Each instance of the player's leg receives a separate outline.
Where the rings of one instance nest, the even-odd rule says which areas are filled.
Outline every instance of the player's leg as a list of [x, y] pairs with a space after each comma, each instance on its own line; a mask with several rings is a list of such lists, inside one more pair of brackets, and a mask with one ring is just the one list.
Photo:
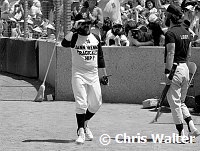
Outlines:
[[88, 126], [88, 122], [95, 114], [99, 109], [102, 103], [102, 98], [101, 89], [99, 81], [96, 81], [94, 84], [89, 86], [88, 91], [89, 89], [88, 94], [88, 108], [86, 112], [85, 123], [85, 129], [86, 137], [90, 140], [94, 139], [93, 138], [92, 132], [90, 130]]
[[188, 127], [189, 135], [191, 135], [196, 137], [200, 135], [200, 133], [196, 128], [191, 117], [191, 115], [187, 107], [184, 102], [185, 102], [185, 100], [187, 93], [188, 89], [189, 77], [189, 71], [187, 66], [185, 66], [185, 78], [183, 79], [181, 93], [181, 107], [184, 119], [187, 124]]
[[176, 126], [177, 131], [178, 129], [179, 136], [183, 135], [183, 116], [181, 108], [181, 99], [180, 101], [181, 93], [181, 89], [182, 77], [181, 70], [178, 66], [175, 74], [170, 87], [167, 94], [167, 99], [169, 103], [171, 110], [174, 122]]
[[72, 78], [72, 87], [74, 95], [76, 108], [76, 116], [78, 128], [77, 131], [78, 137], [76, 141], [76, 143], [80, 143], [80, 144], [84, 143], [85, 139], [85, 135], [84, 130], [85, 119], [87, 107], [87, 86], [81, 79], [77, 78]]

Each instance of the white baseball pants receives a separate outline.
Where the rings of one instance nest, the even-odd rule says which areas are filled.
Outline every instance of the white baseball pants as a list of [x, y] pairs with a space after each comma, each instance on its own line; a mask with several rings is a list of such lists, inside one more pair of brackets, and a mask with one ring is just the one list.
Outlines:
[[175, 124], [182, 124], [184, 119], [190, 116], [189, 110], [188, 109], [184, 102], [186, 97], [188, 88], [189, 80], [189, 71], [188, 67], [186, 63], [180, 63], [177, 67], [176, 71], [173, 78], [171, 85], [167, 94], [167, 99], [169, 103], [171, 110], [173, 118]]
[[83, 80], [79, 78], [73, 77], [72, 80], [72, 86], [75, 100], [76, 104], [76, 113], [78, 114], [82, 114], [86, 113], [87, 108], [91, 113], [96, 113], [100, 107], [102, 103], [102, 97], [100, 84], [98, 80], [95, 80], [97, 81], [91, 84], [88, 84], [83, 81]]

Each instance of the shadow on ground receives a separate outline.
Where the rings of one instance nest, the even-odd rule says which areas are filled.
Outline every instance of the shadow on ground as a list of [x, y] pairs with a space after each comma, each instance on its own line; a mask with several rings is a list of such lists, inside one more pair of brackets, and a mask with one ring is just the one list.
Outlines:
[[27, 140], [21, 141], [26, 143], [29, 142], [43, 142], [56, 143], [72, 143], [76, 141], [72, 139], [73, 140], [65, 140], [51, 139], [47, 139], [45, 140]]
[[[29, 88], [33, 87], [33, 89], [34, 89], [38, 92], [39, 89], [42, 83], [43, 82], [35, 78], [30, 78], [22, 76], [9, 73], [5, 72], [0, 72], [0, 77], [1, 75], [3, 76], [11, 78], [11, 79], [8, 80], [14, 80], [19, 81], [19, 84], [13, 85], [12, 86], [12, 81], [9, 81], [2, 79], [4, 83], [2, 86], [0, 83], [0, 89], [9, 88], [9, 87], [12, 88], [18, 88], [16, 87], [22, 88], [22, 87], [24, 88], [29, 87]], [[44, 97], [45, 95], [44, 101], [47, 101], [47, 95], [48, 95], [52, 94], [54, 98], [55, 94], [55, 90], [50, 84], [46, 83], [45, 84], [45, 92]], [[27, 85], [20, 84], [20, 81], [24, 81], [30, 84], [30, 85], [27, 86]], [[12, 99], [14, 100], [8, 100], [11, 101], [21, 101], [16, 99]], [[6, 100], [7, 101], [6, 99], [2, 99], [0, 98], [1, 102], [2, 101]], [[31, 98], [30, 100], [26, 100], [29, 101], [33, 101]], [[55, 98], [54, 99], [55, 101]]]

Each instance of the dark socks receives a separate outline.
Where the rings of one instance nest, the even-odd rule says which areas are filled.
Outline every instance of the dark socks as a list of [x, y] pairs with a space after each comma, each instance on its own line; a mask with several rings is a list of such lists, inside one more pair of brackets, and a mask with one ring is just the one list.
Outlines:
[[77, 121], [78, 129], [79, 131], [80, 128], [84, 128], [85, 119], [85, 115], [87, 114], [76, 114]]
[[184, 119], [187, 124], [189, 132], [191, 132], [190, 125], [189, 127], [189, 122], [193, 119], [190, 117], [192, 116], [188, 117]]
[[181, 135], [181, 133], [183, 129], [183, 124], [176, 124], [176, 128], [178, 131], [180, 137]]
[[87, 108], [85, 119], [85, 121], [89, 120], [93, 117], [95, 113], [91, 113]]

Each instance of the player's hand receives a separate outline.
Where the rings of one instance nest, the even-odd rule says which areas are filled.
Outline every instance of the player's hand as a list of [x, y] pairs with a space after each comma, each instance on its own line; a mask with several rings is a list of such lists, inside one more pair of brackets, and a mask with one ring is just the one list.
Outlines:
[[121, 46], [120, 39], [121, 38], [117, 35], [114, 39], [115, 41], [115, 45], [120, 46]]
[[[108, 78], [109, 76], [104, 76], [100, 78], [100, 84], [109, 86], [109, 79]], [[111, 75], [110, 75], [111, 76]]]
[[173, 82], [168, 78], [169, 76], [169, 74], [165, 74], [165, 81], [166, 85], [169, 85]]

